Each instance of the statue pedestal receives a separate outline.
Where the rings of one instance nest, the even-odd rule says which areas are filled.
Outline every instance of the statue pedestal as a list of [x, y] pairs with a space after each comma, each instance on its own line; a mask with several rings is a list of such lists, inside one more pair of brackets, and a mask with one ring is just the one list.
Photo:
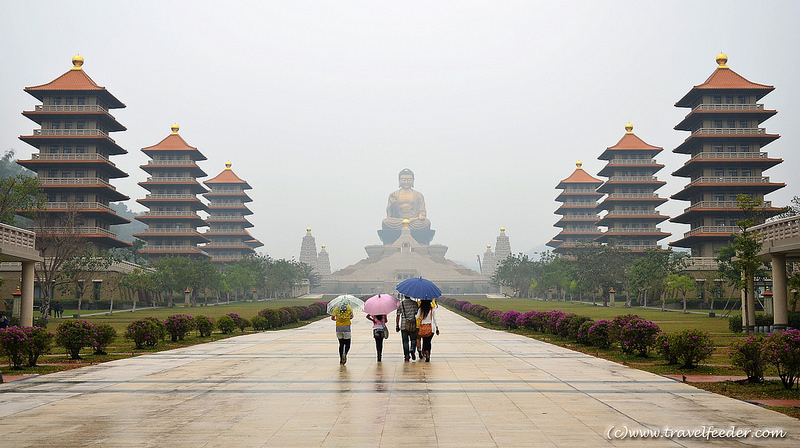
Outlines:
[[[429, 245], [435, 234], [435, 231], [430, 229], [411, 229], [410, 234], [420, 245]], [[403, 230], [397, 229], [383, 229], [377, 231], [380, 238], [384, 245], [392, 245], [400, 236]]]

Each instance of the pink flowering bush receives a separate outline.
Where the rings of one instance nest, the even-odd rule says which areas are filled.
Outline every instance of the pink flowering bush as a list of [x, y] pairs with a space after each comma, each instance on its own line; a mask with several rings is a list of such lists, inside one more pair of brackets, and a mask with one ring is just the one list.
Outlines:
[[510, 329], [517, 329], [517, 321], [521, 314], [516, 311], [507, 311], [501, 315], [501, 319], [503, 326]]
[[163, 322], [156, 318], [150, 316], [132, 322], [126, 327], [125, 338], [134, 340], [136, 348], [140, 349], [146, 346], [153, 347], [158, 344], [158, 341], [165, 338], [166, 334], [166, 327]]
[[580, 344], [590, 345], [591, 341], [589, 337], [589, 331], [596, 322], [589, 317], [587, 321], [582, 322], [578, 330], [577, 337], [577, 342], [582, 343]]
[[581, 342], [579, 335], [579, 331], [581, 327], [585, 322], [589, 321], [593, 321], [591, 318], [583, 316], [573, 315], [568, 325], [567, 330], [567, 336], [571, 341]]
[[711, 357], [713, 353], [714, 349], [713, 343], [708, 331], [703, 331], [695, 329], [686, 329], [674, 334], [671, 340], [672, 346], [670, 352], [675, 353], [677, 360], [682, 362], [682, 368], [691, 368], [695, 367], [701, 362]]
[[207, 316], [203, 315], [199, 315], [194, 317], [194, 326], [197, 330], [200, 337], [210, 337], [216, 325], [214, 320]]
[[92, 346], [94, 339], [94, 335], [95, 325], [85, 320], [66, 320], [57, 327], [55, 335], [55, 340], [56, 344], [64, 347], [72, 359], [80, 359], [80, 351], [85, 347]]
[[776, 368], [784, 389], [791, 390], [798, 381], [798, 377], [800, 377], [800, 330], [792, 329], [770, 334], [766, 339], [764, 345], [764, 352], [766, 360]]
[[165, 327], [173, 342], [180, 340], [184, 340], [185, 335], [194, 329], [195, 323], [194, 319], [191, 315], [185, 314], [176, 314], [168, 317], [164, 322]]
[[731, 365], [743, 369], [749, 383], [759, 383], [763, 381], [764, 373], [764, 367], [766, 362], [764, 350], [764, 339], [762, 335], [751, 334], [746, 337], [733, 340], [729, 348], [728, 352], [730, 359]]
[[492, 310], [487, 313], [486, 317], [486, 321], [491, 324], [496, 325], [500, 325], [501, 323], [502, 316], [503, 312], [499, 310]]
[[606, 348], [610, 346], [610, 330], [611, 326], [610, 321], [603, 319], [594, 323], [588, 330], [588, 339], [592, 346], [596, 346], [599, 348]]
[[24, 362], [27, 361], [27, 366], [34, 368], [40, 355], [49, 352], [52, 338], [52, 334], [47, 332], [44, 328], [33, 326], [34, 327], [20, 326], [12, 326], [0, 330], [0, 352], [8, 357], [10, 363], [14, 369], [21, 369]]
[[678, 356], [675, 350], [675, 345], [676, 333], [668, 333], [662, 332], [657, 336], [655, 345], [657, 353], [658, 353], [666, 360], [668, 365], [674, 365], [678, 363]]
[[642, 356], [647, 356], [648, 351], [655, 346], [657, 336], [661, 331], [657, 324], [634, 315], [616, 316], [611, 325], [615, 339], [619, 341], [622, 351], [629, 354], [636, 352]]
[[557, 326], [559, 321], [565, 314], [563, 311], [554, 310], [544, 314], [543, 319], [543, 327], [542, 331], [546, 333], [557, 334]]
[[116, 330], [109, 324], [102, 323], [94, 325], [93, 334], [92, 346], [96, 355], [103, 355], [107, 354], [106, 350], [116, 336], [117, 334]]

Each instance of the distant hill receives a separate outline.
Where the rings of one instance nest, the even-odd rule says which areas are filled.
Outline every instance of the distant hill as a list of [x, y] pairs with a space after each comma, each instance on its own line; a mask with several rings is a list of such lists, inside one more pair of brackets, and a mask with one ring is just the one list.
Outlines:
[[110, 231], [116, 234], [118, 239], [127, 242], [131, 243], [135, 240], [134, 233], [140, 233], [146, 231], [147, 225], [133, 218], [140, 214], [132, 211], [123, 203], [111, 203], [110, 206], [112, 210], [120, 216], [121, 216], [132, 221], [127, 224], [114, 225], [110, 226]]

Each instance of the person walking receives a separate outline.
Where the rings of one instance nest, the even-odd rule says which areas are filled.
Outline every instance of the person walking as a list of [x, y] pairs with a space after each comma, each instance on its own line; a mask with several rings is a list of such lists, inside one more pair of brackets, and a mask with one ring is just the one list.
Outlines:
[[383, 340], [388, 336], [386, 324], [388, 320], [386, 315], [377, 315], [373, 316], [367, 313], [367, 319], [373, 322], [373, 335], [375, 340], [377, 355], [377, 361], [381, 362], [382, 358]]
[[439, 330], [437, 322], [435, 309], [429, 300], [421, 300], [417, 314], [420, 320], [419, 336], [422, 340], [422, 355], [425, 359], [425, 362], [430, 362], [430, 356], [432, 341], [434, 334], [439, 335]]
[[402, 343], [405, 361], [412, 359], [416, 359], [415, 353], [417, 349], [417, 335], [418, 329], [416, 315], [419, 307], [416, 300], [404, 295], [396, 314], [396, 332], [401, 332]]
[[352, 309], [349, 305], [343, 304], [337, 309], [336, 314], [330, 316], [332, 320], [336, 321], [336, 335], [339, 342], [339, 348], [340, 364], [343, 365], [347, 362], [347, 357], [351, 344], [351, 320], [353, 317], [353, 313]]

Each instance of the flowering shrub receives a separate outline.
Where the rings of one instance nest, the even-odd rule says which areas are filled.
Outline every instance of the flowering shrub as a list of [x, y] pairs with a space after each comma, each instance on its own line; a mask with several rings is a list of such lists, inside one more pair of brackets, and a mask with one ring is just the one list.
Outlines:
[[555, 328], [555, 334], [565, 338], [569, 336], [569, 328], [572, 322], [577, 316], [573, 314], [569, 313], [565, 313], [556, 321]]
[[229, 315], [222, 315], [217, 321], [217, 328], [224, 334], [231, 334], [234, 330], [236, 328], [236, 324], [233, 318]]
[[676, 333], [666, 333], [662, 332], [657, 336], [655, 345], [657, 353], [659, 353], [667, 362], [667, 364], [672, 365], [677, 364], [678, 360], [678, 356], [676, 350], [674, 350], [675, 346]]
[[269, 308], [264, 308], [266, 309], [261, 310], [258, 314], [263, 317], [267, 320], [267, 325], [266, 329], [281, 327], [281, 318], [280, 314], [277, 310]]
[[[616, 338], [619, 340], [623, 353], [632, 353], [637, 352], [642, 356], [647, 356], [648, 351], [655, 345], [657, 335], [661, 332], [657, 324], [634, 315], [620, 316], [625, 318], [615, 325], [616, 317], [612, 323], [612, 327], [617, 331]], [[633, 318], [628, 318], [629, 316], [633, 316]]]
[[282, 326], [287, 325], [294, 322], [291, 314], [288, 309], [289, 308], [284, 307], [279, 309], [278, 308], [278, 312], [280, 317], [280, 325], [278, 326]]
[[546, 333], [557, 334], [557, 325], [559, 320], [563, 317], [565, 313], [557, 310], [553, 310], [544, 314], [543, 319], [543, 327], [542, 331]]
[[16, 326], [12, 326], [0, 330], [0, 348], [2, 348], [2, 352], [8, 356], [10, 362], [14, 369], [21, 369], [25, 358], [26, 348], [29, 343], [28, 336], [24, 330], [24, 327]]
[[763, 381], [765, 359], [764, 348], [764, 336], [751, 334], [744, 338], [734, 339], [728, 350], [730, 361], [732, 365], [743, 369], [749, 383], [758, 383]]
[[708, 331], [702, 331], [695, 329], [686, 329], [678, 333], [674, 334], [672, 341], [673, 345], [669, 352], [674, 352], [677, 359], [682, 362], [682, 368], [692, 368], [696, 366], [701, 362], [711, 357], [713, 353], [714, 349], [711, 338]]
[[165, 327], [173, 342], [180, 340], [184, 340], [185, 335], [189, 333], [195, 327], [195, 320], [191, 315], [185, 314], [177, 314], [168, 317], [164, 322]]
[[91, 346], [94, 339], [94, 335], [95, 325], [84, 320], [66, 320], [57, 327], [55, 335], [55, 342], [66, 349], [69, 354], [71, 359], [80, 359], [80, 352], [84, 347]]
[[92, 346], [94, 350], [94, 354], [101, 355], [107, 354], [106, 349], [111, 343], [117, 334], [116, 330], [109, 324], [102, 323], [94, 326], [93, 335]]
[[200, 337], [209, 337], [213, 331], [215, 327], [215, 323], [213, 319], [207, 316], [203, 315], [199, 315], [194, 317], [194, 326], [198, 331]]
[[521, 314], [516, 311], [507, 311], [501, 315], [501, 321], [506, 328], [513, 329], [517, 328], [517, 321]]
[[610, 338], [612, 342], [618, 342], [620, 339], [620, 335], [624, 326], [628, 323], [634, 320], [643, 319], [637, 315], [631, 314], [621, 315], [614, 317], [610, 323]]
[[255, 331], [263, 331], [269, 329], [269, 324], [266, 318], [258, 315], [250, 319], [252, 326]]
[[776, 368], [784, 389], [791, 390], [798, 381], [798, 377], [800, 377], [800, 330], [792, 329], [771, 334], [766, 338], [764, 346], [764, 352], [766, 360]]
[[589, 336], [589, 329], [596, 323], [590, 317], [586, 321], [582, 322], [578, 330], [577, 337], [577, 342], [586, 345], [590, 345], [591, 343]]
[[240, 323], [243, 319], [238, 313], [227, 313], [227, 316], [229, 316], [233, 319], [234, 325], [235, 327], [239, 327]]
[[579, 339], [579, 329], [585, 322], [589, 321], [593, 321], [591, 318], [577, 315], [573, 315], [567, 327], [567, 337], [571, 340], [578, 342], [582, 342]]
[[53, 334], [48, 332], [42, 327], [35, 326], [31, 327], [23, 327], [28, 337], [28, 342], [26, 350], [29, 367], [35, 367], [39, 356], [49, 352]]
[[288, 322], [287, 320], [284, 325], [292, 323], [296, 323], [299, 322], [299, 316], [297, 312], [294, 308], [295, 307], [283, 307], [282, 309], [281, 307], [281, 312], [285, 311], [289, 313], [290, 318], [289, 316]]
[[162, 339], [166, 336], [166, 326], [157, 318], [148, 316], [142, 319], [131, 322], [126, 328], [125, 337], [134, 341], [136, 348], [142, 349], [145, 346], [152, 347], [157, 345], [158, 341]]
[[245, 318], [240, 318], [238, 322], [237, 321], [237, 326], [243, 334], [246, 328], [251, 326], [251, 321]]
[[610, 346], [610, 321], [603, 319], [594, 323], [588, 330], [588, 339], [591, 345], [601, 348], [606, 348]]
[[499, 310], [492, 310], [487, 313], [486, 320], [488, 323], [496, 325], [500, 325], [502, 320], [502, 316], [503, 312]]

